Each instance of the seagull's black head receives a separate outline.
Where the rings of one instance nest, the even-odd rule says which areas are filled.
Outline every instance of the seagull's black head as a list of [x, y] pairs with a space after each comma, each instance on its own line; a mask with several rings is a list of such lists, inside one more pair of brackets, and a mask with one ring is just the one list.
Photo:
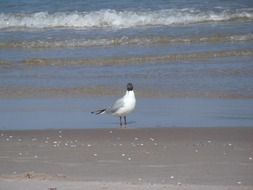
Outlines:
[[127, 91], [132, 91], [133, 90], [133, 86], [132, 83], [128, 83], [127, 86]]

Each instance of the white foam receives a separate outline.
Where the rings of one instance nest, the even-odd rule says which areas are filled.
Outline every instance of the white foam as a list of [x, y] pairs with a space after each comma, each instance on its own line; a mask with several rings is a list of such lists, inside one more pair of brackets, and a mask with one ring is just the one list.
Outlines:
[[40, 12], [29, 14], [20, 13], [16, 14], [11, 13], [7, 14], [0, 14], [0, 29], [13, 28], [30, 28], [34, 29], [47, 28], [78, 28], [87, 29], [96, 27], [109, 28], [128, 28], [132, 27], [166, 25], [164, 26], [175, 25], [180, 25], [204, 22], [217, 22], [238, 19], [253, 19], [253, 9], [240, 9], [232, 11], [231, 10], [213, 11], [203, 11], [192, 9], [168, 9], [152, 11], [119, 11], [108, 9], [104, 10], [89, 12], [58, 12], [56, 13]]

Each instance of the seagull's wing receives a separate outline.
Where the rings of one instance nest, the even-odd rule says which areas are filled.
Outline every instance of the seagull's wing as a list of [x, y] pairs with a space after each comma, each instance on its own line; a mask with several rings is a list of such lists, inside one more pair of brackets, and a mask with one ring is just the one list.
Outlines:
[[122, 107], [124, 106], [124, 101], [123, 97], [119, 99], [115, 101], [115, 102], [111, 108], [110, 107], [110, 112], [113, 113], [114, 113]]

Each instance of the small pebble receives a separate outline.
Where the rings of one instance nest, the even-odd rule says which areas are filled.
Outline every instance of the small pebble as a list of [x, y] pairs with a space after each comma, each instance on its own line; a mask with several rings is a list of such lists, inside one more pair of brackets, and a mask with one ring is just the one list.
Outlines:
[[121, 154], [122, 157], [125, 157], [127, 155], [125, 154]]
[[108, 132], [111, 134], [114, 132], [110, 131]]
[[150, 138], [151, 141], [154, 141], [154, 138]]
[[209, 144], [213, 142], [210, 140], [207, 141]]
[[155, 146], [159, 145], [157, 144], [159, 143], [154, 143]]
[[174, 176], [170, 176], [170, 179], [174, 179]]
[[249, 160], [252, 160], [253, 158], [251, 157], [249, 157]]
[[19, 156], [23, 156], [22, 155], [21, 151], [20, 153], [18, 153]]
[[91, 147], [93, 145], [89, 144], [88, 143], [87, 147]]
[[130, 157], [128, 157], [128, 160], [131, 161], [133, 159]]
[[237, 184], [240, 185], [243, 183], [241, 181], [237, 181]]
[[93, 154], [94, 157], [98, 157], [97, 156], [96, 152], [95, 154]]
[[38, 158], [38, 155], [35, 155], [34, 158]]
[[195, 151], [196, 153], [199, 152], [197, 148]]
[[136, 137], [133, 139], [137, 141], [137, 140], [140, 138]]

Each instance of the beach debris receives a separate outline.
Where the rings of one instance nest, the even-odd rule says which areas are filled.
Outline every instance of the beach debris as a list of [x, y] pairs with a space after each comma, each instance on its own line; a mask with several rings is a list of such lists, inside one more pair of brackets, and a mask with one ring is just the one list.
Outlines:
[[154, 143], [155, 146], [158, 146], [158, 143]]
[[119, 146], [123, 146], [124, 145], [120, 143]]
[[18, 142], [21, 142], [23, 140], [20, 138], [19, 137]]
[[57, 188], [55, 187], [49, 187], [48, 190], [57, 190]]
[[92, 155], [95, 157], [97, 157], [97, 154], [95, 153]]
[[6, 141], [10, 141], [10, 139], [8, 138], [6, 138]]
[[152, 142], [156, 140], [153, 138], [149, 138]]
[[114, 131], [109, 131], [110, 134], [114, 133], [112, 132]]
[[253, 160], [253, 158], [251, 157], [249, 157], [249, 160]]
[[138, 178], [138, 181], [142, 181], [142, 178]]
[[170, 179], [174, 179], [175, 178], [172, 174], [172, 176], [170, 176]]
[[69, 146], [72, 148], [74, 148], [78, 146], [74, 144], [73, 144]]
[[235, 182], [239, 185], [241, 185], [243, 183], [240, 181]]
[[62, 138], [62, 136], [60, 135], [57, 137]]
[[5, 134], [1, 133], [1, 137], [5, 136], [3, 135]]
[[228, 143], [228, 146], [232, 146], [232, 143]]
[[177, 182], [177, 185], [182, 185], [182, 183], [181, 182]]
[[10, 139], [14, 137], [10, 135], [9, 137]]
[[28, 172], [29, 173], [26, 173], [24, 177], [28, 179], [31, 179], [32, 177], [32, 173]]
[[32, 138], [33, 143], [34, 142], [37, 141], [37, 138]]
[[43, 142], [47, 144], [49, 143], [46, 139], [46, 141]]
[[133, 159], [130, 157], [128, 157], [128, 160], [131, 161]]
[[87, 147], [91, 147], [93, 145], [89, 144], [88, 143]]
[[210, 140], [207, 141], [209, 144], [213, 142]]
[[140, 139], [137, 137], [134, 138], [135, 142], [136, 141]]
[[127, 155], [123, 153], [123, 154], [120, 155], [123, 157], [125, 157]]
[[195, 152], [198, 153], [200, 151], [197, 149], [195, 149]]
[[63, 132], [60, 130], [57, 132], [60, 134]]
[[23, 155], [22, 152], [19, 152], [18, 155], [21, 156]]
[[33, 157], [37, 159], [38, 157], [38, 155], [33, 155], [35, 156]]

